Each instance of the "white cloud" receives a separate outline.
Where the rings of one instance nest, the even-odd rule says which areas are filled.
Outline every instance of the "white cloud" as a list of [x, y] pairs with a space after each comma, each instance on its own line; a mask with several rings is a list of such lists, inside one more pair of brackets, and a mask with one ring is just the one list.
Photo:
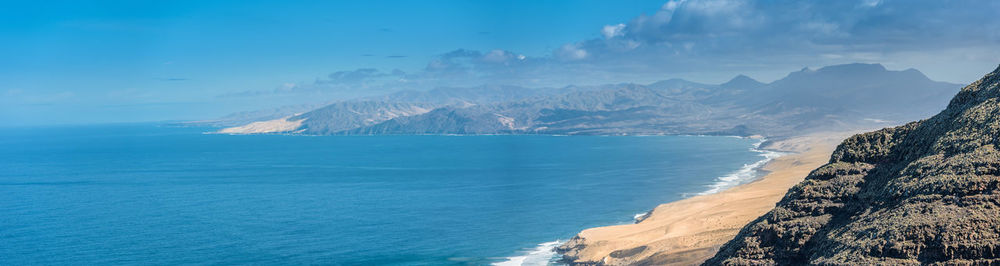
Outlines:
[[275, 89], [276, 92], [288, 92], [292, 91], [298, 87], [296, 84], [297, 83], [286, 83], [281, 86]]
[[[684, 7], [686, 12], [693, 12], [708, 15], [731, 14], [737, 12], [737, 11], [746, 9], [747, 2], [743, 0], [702, 0], [698, 1], [686, 1], [678, 4], [680, 7]], [[676, 9], [663, 10], [666, 11], [672, 11]], [[680, 6], [682, 4], [686, 4], [687, 5]]]
[[513, 54], [507, 52], [503, 50], [493, 50], [488, 53], [482, 57], [482, 60], [486, 62], [497, 63], [501, 63], [505, 62], [509, 59], [514, 57]]
[[863, 0], [861, 4], [861, 6], [866, 7], [875, 7], [881, 4], [881, 0]]
[[556, 57], [560, 59], [567, 60], [580, 60], [585, 58], [588, 56], [588, 52], [580, 47], [582, 45], [576, 44], [566, 44], [559, 48], [556, 52]]
[[661, 7], [664, 10], [672, 11], [676, 9], [678, 6], [684, 2], [686, 2], [686, 0], [670, 0]]
[[[996, 47], [1000, 47], [1000, 20], [996, 19], [995, 10], [1000, 10], [1000, 1], [978, 0], [955, 2], [932, 0], [887, 1], [865, 0], [811, 1], [791, 0], [668, 0], [655, 14], [637, 16], [626, 23], [606, 25], [599, 27], [600, 37], [560, 45], [548, 55], [535, 57], [501, 49], [482, 51], [460, 49], [436, 56], [423, 69], [410, 73], [395, 75], [364, 69], [340, 73], [316, 84], [300, 83], [296, 88], [320, 88], [330, 90], [373, 90], [424, 89], [442, 86], [501, 84], [528, 86], [564, 86], [570, 84], [591, 84], [648, 81], [670, 77], [710, 76], [723, 80], [737, 73], [761, 74], [765, 71], [775, 71], [763, 79], [776, 78], [802, 66], [816, 66], [856, 62], [876, 62], [896, 65], [900, 68], [916, 67], [956, 75], [966, 72], [954, 66], [964, 66], [974, 59], [976, 66], [996, 64], [1000, 59]], [[950, 81], [962, 81], [962, 78], [941, 78]]]
[[608, 39], [616, 37], [623, 36], [626, 25], [622, 23], [615, 25], [605, 25], [601, 31], [601, 33], [604, 37], [604, 38]]

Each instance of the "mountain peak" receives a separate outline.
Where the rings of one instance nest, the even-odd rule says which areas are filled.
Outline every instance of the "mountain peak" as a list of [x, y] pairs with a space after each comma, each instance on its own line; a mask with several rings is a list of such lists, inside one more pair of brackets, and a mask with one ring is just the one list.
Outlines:
[[729, 82], [740, 81], [757, 81], [752, 78], [742, 74], [739, 74], [731, 79]]
[[658, 81], [648, 85], [646, 85], [652, 88], [663, 89], [685, 88], [692, 87], [703, 87], [707, 85], [678, 78], [673, 78], [666, 80]]
[[877, 63], [872, 64], [860, 63], [853, 63], [849, 64], [845, 64], [828, 66], [820, 68], [815, 72], [838, 72], [843, 73], [848, 72], [852, 73], [863, 72], [883, 72], [888, 70], [882, 65]]
[[972, 104], [979, 104], [991, 100], [996, 100], [996, 98], [1000, 98], [1000, 67], [992, 72], [987, 74], [982, 78], [963, 88], [952, 100], [949, 104], [948, 109], [959, 108], [956, 106], [960, 106]]
[[736, 76], [730, 80], [720, 85], [721, 87], [728, 88], [755, 88], [760, 87], [766, 85], [758, 81], [745, 75], [740, 74]]
[[932, 81], [922, 73], [914, 69], [899, 71], [889, 70], [880, 64], [851, 63], [853, 64], [845, 64], [828, 66], [813, 70], [806, 69], [801, 71], [792, 72], [782, 79], [769, 83], [773, 86], [778, 85], [802, 87], [808, 83], [817, 83], [826, 84], [828, 89], [836, 83], [837, 88], [847, 89], [859, 87], [849, 85], [874, 82], [878, 80], [884, 80], [895, 79], [901, 81]]

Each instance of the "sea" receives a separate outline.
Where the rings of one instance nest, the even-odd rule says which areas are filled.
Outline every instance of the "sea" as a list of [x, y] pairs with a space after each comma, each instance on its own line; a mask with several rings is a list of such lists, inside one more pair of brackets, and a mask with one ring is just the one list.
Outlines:
[[634, 223], [634, 218], [660, 204], [720, 190], [751, 181], [761, 174], [757, 169], [778, 153], [757, 149], [762, 140], [720, 136], [658, 136], [444, 135], [362, 136], [240, 135], [207, 134], [214, 128], [167, 126], [157, 123], [0, 128], [0, 265], [175, 265], [179, 264], [264, 265], [542, 265], [559, 263], [553, 248], [589, 227]]

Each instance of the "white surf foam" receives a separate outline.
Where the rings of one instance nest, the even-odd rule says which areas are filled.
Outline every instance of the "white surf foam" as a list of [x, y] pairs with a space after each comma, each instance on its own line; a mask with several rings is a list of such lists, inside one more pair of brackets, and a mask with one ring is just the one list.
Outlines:
[[636, 222], [636, 223], [645, 218], [651, 212], [642, 212], [644, 213], [639, 213], [634, 215], [633, 218], [634, 222]]
[[772, 160], [785, 154], [785, 153], [775, 151], [761, 150], [760, 147], [767, 139], [763, 139], [755, 145], [749, 150], [759, 153], [763, 158], [755, 163], [747, 164], [735, 171], [726, 175], [717, 178], [715, 182], [709, 186], [709, 189], [703, 192], [699, 193], [699, 195], [703, 195], [717, 193], [732, 187], [750, 182], [758, 176], [760, 168]]
[[507, 257], [505, 261], [494, 263], [492, 265], [501, 266], [522, 266], [549, 265], [557, 258], [557, 254], [554, 249], [564, 242], [561, 240], [542, 243], [533, 249], [527, 250], [516, 256]]

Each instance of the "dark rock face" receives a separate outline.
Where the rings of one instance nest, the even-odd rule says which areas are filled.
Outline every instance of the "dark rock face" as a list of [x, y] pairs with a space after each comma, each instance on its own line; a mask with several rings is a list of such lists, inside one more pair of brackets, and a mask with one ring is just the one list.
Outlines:
[[945, 110], [929, 119], [851, 137], [838, 146], [829, 163], [815, 170], [801, 183], [792, 188], [773, 210], [744, 227], [736, 238], [727, 243], [706, 265], [790, 265], [813, 264], [860, 265], [883, 264], [889, 265], [910, 264], [971, 264], [1000, 265], [1000, 152], [996, 149], [1000, 142], [1000, 67], [980, 80], [962, 89]]

